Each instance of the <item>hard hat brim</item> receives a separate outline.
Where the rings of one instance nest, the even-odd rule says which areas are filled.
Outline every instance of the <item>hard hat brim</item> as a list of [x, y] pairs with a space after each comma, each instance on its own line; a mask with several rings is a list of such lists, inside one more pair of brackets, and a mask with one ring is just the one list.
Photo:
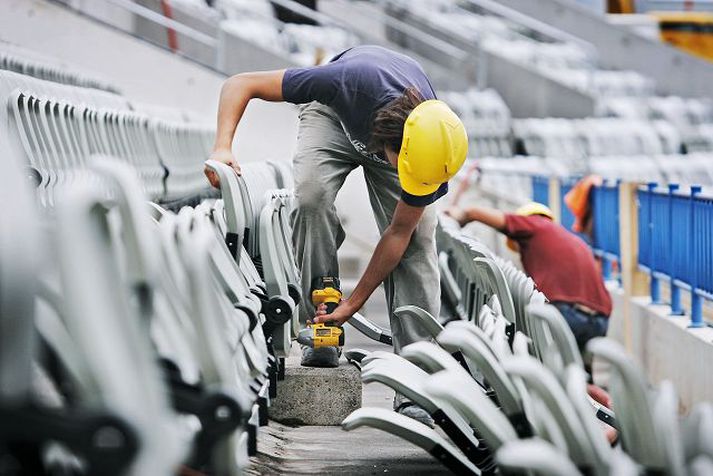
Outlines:
[[522, 206], [515, 211], [515, 214], [521, 216], [529, 216], [538, 215], [546, 217], [554, 221], [554, 215], [550, 208], [545, 205], [538, 202], [531, 202], [527, 204]]
[[415, 179], [407, 172], [403, 166], [403, 162], [399, 154], [398, 165], [398, 174], [401, 187], [408, 194], [416, 196], [426, 196], [435, 193], [442, 184], [425, 184]]

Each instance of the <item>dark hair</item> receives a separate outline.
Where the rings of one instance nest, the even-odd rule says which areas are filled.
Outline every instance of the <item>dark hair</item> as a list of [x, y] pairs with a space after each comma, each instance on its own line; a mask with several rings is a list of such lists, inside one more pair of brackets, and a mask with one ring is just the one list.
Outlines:
[[424, 101], [423, 95], [413, 86], [406, 89], [403, 94], [386, 105], [377, 111], [375, 115], [372, 127], [370, 140], [368, 146], [369, 152], [376, 153], [381, 153], [386, 146], [397, 153], [400, 151], [402, 142], [404, 127], [407, 118], [414, 108]]

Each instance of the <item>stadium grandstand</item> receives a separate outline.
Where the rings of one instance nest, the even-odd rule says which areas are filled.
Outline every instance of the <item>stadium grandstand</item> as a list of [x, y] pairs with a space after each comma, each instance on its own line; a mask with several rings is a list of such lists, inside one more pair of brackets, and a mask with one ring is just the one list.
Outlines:
[[0, 5], [0, 277], [0, 476], [366, 474], [597, 476], [713, 475], [713, 262], [713, 82], [711, 1], [668, 0], [1, 0]]

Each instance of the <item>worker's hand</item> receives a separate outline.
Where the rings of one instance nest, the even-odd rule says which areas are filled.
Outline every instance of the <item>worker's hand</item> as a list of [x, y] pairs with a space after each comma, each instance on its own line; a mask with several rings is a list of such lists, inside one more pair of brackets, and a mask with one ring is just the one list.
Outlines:
[[454, 206], [449, 208], [445, 210], [445, 214], [451, 217], [458, 222], [460, 226], [464, 226], [467, 222], [467, 215], [464, 209], [459, 208]]
[[[241, 175], [241, 170], [240, 166], [234, 157], [231, 151], [226, 149], [217, 149], [211, 153], [209, 159], [224, 163], [229, 166], [235, 171], [237, 175]], [[218, 188], [220, 187], [220, 181], [217, 174], [209, 168], [205, 166], [204, 173], [213, 187]]]
[[341, 326], [351, 318], [353, 314], [347, 302], [343, 300], [340, 303], [333, 313], [327, 314], [326, 304], [320, 304], [317, 308], [315, 317], [310, 321], [315, 324], [331, 322], [337, 326]]
[[608, 408], [611, 408], [611, 398], [609, 394], [602, 388], [596, 385], [591, 384], [587, 384], [587, 391], [590, 397], [602, 405]]
[[[590, 397], [602, 405], [608, 408], [611, 408], [611, 397], [605, 390], [598, 386], [591, 384], [587, 384], [587, 391]], [[618, 437], [617, 430], [609, 425], [601, 422], [605, 435], [610, 444], [614, 444]]]

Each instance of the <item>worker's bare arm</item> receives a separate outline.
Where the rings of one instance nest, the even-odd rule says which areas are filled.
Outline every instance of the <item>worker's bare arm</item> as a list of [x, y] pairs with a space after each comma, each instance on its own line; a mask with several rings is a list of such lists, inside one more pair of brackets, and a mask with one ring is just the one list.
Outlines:
[[285, 70], [243, 73], [232, 76], [225, 81], [221, 90], [218, 115], [217, 133], [214, 150], [230, 150], [236, 128], [240, 121], [249, 101], [255, 98], [271, 101], [282, 101], [282, 82]]
[[374, 251], [370, 261], [362, 277], [350, 297], [341, 303], [339, 307], [329, 316], [318, 315], [313, 322], [335, 321], [341, 324], [345, 322], [356, 312], [360, 309], [378, 286], [398, 264], [410, 242], [412, 235], [422, 216], [425, 208], [411, 206], [399, 200], [390, 225], [384, 232]]
[[[232, 167], [240, 174], [240, 168], [231, 151], [233, 139], [238, 125], [250, 100], [256, 98], [268, 101], [282, 101], [282, 82], [284, 75], [284, 70], [242, 73], [229, 77], [222, 86], [219, 103], [217, 122], [217, 131], [211, 159], [220, 161]], [[213, 186], [219, 186], [217, 176], [206, 168], [205, 173]]]
[[452, 208], [446, 211], [446, 213], [458, 221], [462, 226], [468, 223], [475, 221], [480, 222], [499, 231], [504, 231], [506, 223], [505, 215], [506, 214], [499, 210], [486, 207], [473, 206], [465, 209]]

